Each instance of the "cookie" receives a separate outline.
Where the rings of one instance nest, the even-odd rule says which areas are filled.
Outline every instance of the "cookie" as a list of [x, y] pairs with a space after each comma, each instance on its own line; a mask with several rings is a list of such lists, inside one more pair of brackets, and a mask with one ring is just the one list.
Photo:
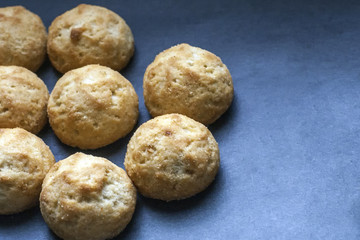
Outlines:
[[10, 214], [17, 213], [34, 206], [38, 203], [39, 196], [43, 179], [50, 168], [55, 162], [54, 157], [48, 146], [39, 138], [35, 135], [21, 128], [0, 128], [0, 214]]
[[133, 128], [137, 121], [138, 115], [138, 97], [131, 83], [127, 80], [119, 73], [107, 67], [96, 65], [89, 65], [81, 68], [72, 70], [63, 75], [56, 84], [50, 96], [48, 107], [48, 113], [50, 124], [58, 138], [65, 144], [83, 149], [95, 149], [107, 145], [128, 134]]
[[132, 137], [128, 145], [124, 165], [129, 176], [141, 194], [148, 197], [167, 201], [183, 199], [194, 195], [204, 190], [214, 179], [219, 167], [220, 161], [218, 145], [211, 133], [204, 125], [180, 114], [167, 114], [155, 118], [141, 125], [136, 131]]
[[0, 128], [9, 128], [20, 127], [36, 134], [42, 129], [47, 122], [47, 115], [46, 111], [49, 94], [48, 90], [45, 84], [36, 74], [25, 68], [17, 66], [0, 66]]
[[46, 29], [40, 17], [21, 6], [14, 6], [1, 8], [0, 9], [0, 65], [15, 65], [24, 67], [32, 71], [36, 71], [42, 64], [46, 55], [46, 48], [47, 36]]
[[98, 64], [110, 67], [115, 70], [120, 70], [126, 66], [134, 52], [134, 39], [131, 30], [124, 20], [120, 16], [108, 9], [98, 6], [83, 4], [80, 5], [70, 10], [59, 16], [54, 20], [49, 28], [49, 36], [47, 46], [48, 54], [52, 64], [58, 71], [64, 73], [72, 69], [78, 68], [90, 64]]
[[76, 239], [80, 240], [97, 239], [106, 239], [111, 238], [119, 234], [131, 220], [136, 204], [136, 191], [131, 181], [124, 170], [104, 158], [88, 155], [81, 153], [76, 153], [67, 158], [56, 163], [51, 169], [44, 180], [40, 197], [40, 206], [41, 212], [45, 221], [52, 230], [60, 237], [64, 239]]
[[213, 123], [216, 120], [229, 108], [233, 98], [233, 87], [232, 78], [227, 68], [222, 62], [220, 58], [205, 50], [185, 44], [179, 44], [158, 54], [153, 62], [148, 66], [144, 75], [143, 84], [143, 91], [145, 103], [148, 110], [153, 117], [170, 113], [179, 113], [187, 116], [206, 125]]

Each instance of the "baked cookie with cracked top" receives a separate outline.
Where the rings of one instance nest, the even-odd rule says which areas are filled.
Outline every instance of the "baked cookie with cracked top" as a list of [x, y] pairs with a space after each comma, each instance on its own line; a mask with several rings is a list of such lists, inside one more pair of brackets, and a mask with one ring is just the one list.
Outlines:
[[136, 203], [136, 190], [125, 171], [108, 160], [104, 158], [80, 153], [76, 153], [63, 160], [61, 160], [54, 165], [44, 179], [40, 196], [40, 207], [43, 218], [50, 228], [60, 237], [64, 239], [90, 240], [101, 239], [109, 239], [119, 234], [127, 225], [130, 221], [134, 212]]
[[99, 6], [85, 4], [81, 4], [59, 16], [54, 20], [49, 28], [49, 36], [47, 46], [48, 55], [53, 66], [60, 72], [64, 73], [70, 70], [91, 64], [98, 64], [109, 67], [115, 70], [120, 70], [125, 67], [133, 55], [134, 51], [134, 39], [131, 30], [124, 20], [117, 14], [110, 10]]
[[37, 134], [44, 126], [47, 122], [47, 114], [46, 112], [49, 95], [48, 89], [45, 84], [36, 74], [25, 68], [17, 66], [0, 66], [0, 128], [10, 128], [21, 127], [35, 134]]
[[141, 125], [136, 131], [128, 144], [124, 165], [129, 176], [141, 194], [148, 197], [167, 201], [183, 199], [190, 197], [204, 190], [214, 179], [218, 171], [220, 160], [218, 145], [211, 133], [204, 125], [192, 119], [180, 114], [167, 114], [155, 118]]
[[50, 124], [57, 137], [65, 144], [83, 149], [95, 149], [109, 144], [128, 134], [136, 124], [139, 112], [138, 109], [138, 97], [131, 83], [118, 72], [106, 67], [98, 65], [89, 65], [84, 67], [72, 70], [63, 75], [56, 84], [50, 96], [47, 109]]
[[0, 65], [8, 66], [12, 65], [21, 66], [35, 72], [42, 64], [46, 55], [47, 34], [45, 26], [39, 16], [21, 6], [11, 6], [9, 7], [0, 8]]
[[21, 128], [0, 128], [0, 214], [11, 214], [20, 212], [36, 205], [38, 201], [41, 190], [42, 183], [45, 176], [55, 162], [54, 156], [48, 146], [37, 136]]
[[231, 75], [226, 65], [222, 63], [221, 59], [212, 53], [203, 49], [185, 44], [179, 44], [164, 51], [157, 55], [155, 59], [147, 68], [144, 75], [143, 84], [143, 93], [146, 106], [150, 113], [153, 117], [170, 113], [179, 113], [187, 116], [206, 125], [210, 124], [217, 120], [229, 107], [233, 98], [233, 84]]

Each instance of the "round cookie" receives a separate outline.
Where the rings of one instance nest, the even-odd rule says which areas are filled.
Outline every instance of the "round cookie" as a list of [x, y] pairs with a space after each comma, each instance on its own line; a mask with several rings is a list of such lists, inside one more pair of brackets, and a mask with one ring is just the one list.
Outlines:
[[120, 70], [126, 66], [134, 52], [134, 39], [131, 30], [124, 20], [120, 16], [106, 8], [98, 6], [83, 4], [80, 5], [70, 10], [59, 16], [54, 20], [49, 28], [49, 35], [47, 47], [48, 54], [53, 66], [59, 71], [64, 73], [72, 69], [78, 68], [90, 64], [98, 64], [110, 67], [115, 70]]
[[64, 143], [71, 146], [86, 149], [95, 149], [107, 145], [128, 134], [133, 128], [137, 121], [138, 115], [138, 97], [131, 83], [127, 80], [119, 73], [107, 67], [96, 65], [90, 65], [70, 71], [63, 75], [56, 84], [50, 96], [48, 107], [48, 113], [50, 124], [58, 138]]
[[0, 214], [10, 214], [17, 213], [36, 205], [38, 201], [42, 183], [46, 174], [55, 162], [54, 156], [47, 145], [39, 138], [33, 134], [21, 128], [2, 128], [0, 131]]
[[44, 83], [36, 74], [25, 68], [17, 66], [0, 66], [0, 128], [8, 128], [21, 127], [35, 134], [39, 132], [47, 122], [47, 115], [46, 111], [49, 95], [47, 87]]
[[124, 164], [129, 176], [141, 194], [148, 197], [167, 201], [183, 199], [194, 195], [202, 191], [212, 182], [216, 175], [219, 167], [220, 159], [218, 145], [211, 133], [204, 125], [181, 114], [167, 114], [155, 118], [141, 125], [136, 131], [132, 137], [128, 145]]
[[124, 170], [104, 158], [88, 155], [81, 153], [76, 153], [67, 158], [56, 163], [51, 169], [44, 180], [40, 197], [40, 209], [45, 221], [52, 230], [60, 237], [64, 239], [76, 239], [80, 240], [97, 239], [106, 239], [111, 238], [119, 234], [131, 220], [136, 204], [136, 190], [131, 181]]
[[179, 113], [187, 116], [206, 125], [213, 123], [216, 120], [227, 110], [231, 103], [233, 98], [233, 85], [231, 76], [227, 68], [222, 62], [220, 58], [205, 50], [185, 44], [180, 44], [164, 51], [157, 55], [155, 59], [147, 68], [143, 79], [144, 98], [146, 106], [150, 113], [153, 117], [170, 113]]
[[39, 16], [33, 13], [21, 6], [14, 6], [1, 8], [0, 9], [0, 65], [13, 65], [22, 66], [32, 71], [36, 71], [42, 64], [46, 55], [46, 47], [47, 35], [45, 26]]

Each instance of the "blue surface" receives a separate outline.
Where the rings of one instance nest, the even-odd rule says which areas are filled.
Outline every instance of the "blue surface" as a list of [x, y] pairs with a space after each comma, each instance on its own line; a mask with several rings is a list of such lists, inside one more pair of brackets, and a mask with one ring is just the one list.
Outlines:
[[[360, 239], [360, 233], [360, 63], [360, 3], [356, 1], [249, 1], [116, 1], [86, 1], [90, 3], [104, 6], [116, 12], [125, 19], [133, 31], [136, 49], [134, 58], [122, 74], [132, 82], [139, 97], [140, 114], [139, 125], [150, 118], [143, 101], [142, 80], [145, 69], [159, 52], [182, 41], [206, 49], [218, 55], [228, 67], [233, 77], [235, 96], [232, 106], [218, 121], [209, 127], [219, 144], [221, 155], [220, 171], [214, 183], [205, 191], [187, 200], [167, 203], [139, 196], [134, 217], [126, 229], [118, 238], [127, 239]], [[19, 214], [8, 216], [0, 216], [0, 239], [56, 239], [44, 222], [37, 207]], [[17, 1], [1, 0], [0, 6], [21, 4], [41, 16], [47, 27], [56, 16], [77, 5], [80, 1]], [[127, 143], [131, 135], [111, 145], [89, 153], [105, 157], [122, 167]], [[50, 146], [58, 161], [79, 150], [61, 144], [48, 126], [39, 134]], [[38, 73], [51, 90], [60, 76], [47, 61]]]

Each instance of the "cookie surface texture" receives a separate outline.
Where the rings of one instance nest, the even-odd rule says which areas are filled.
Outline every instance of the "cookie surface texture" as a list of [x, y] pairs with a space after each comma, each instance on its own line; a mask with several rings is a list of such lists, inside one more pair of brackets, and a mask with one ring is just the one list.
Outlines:
[[143, 80], [144, 98], [146, 106], [150, 113], [153, 117], [170, 113], [179, 113], [187, 116], [206, 125], [213, 123], [216, 120], [229, 108], [233, 98], [233, 85], [230, 73], [219, 57], [205, 50], [185, 44], [180, 44], [166, 50], [157, 55], [155, 59], [147, 68]]
[[141, 125], [136, 131], [129, 142], [124, 165], [129, 176], [141, 194], [148, 197], [167, 201], [183, 199], [194, 195], [204, 190], [214, 179], [219, 167], [220, 161], [218, 145], [211, 133], [204, 125], [180, 114], [167, 114], [155, 118]]
[[108, 9], [98, 6], [83, 4], [82, 4], [70, 10], [59, 16], [54, 20], [49, 28], [49, 37], [47, 46], [48, 54], [53, 66], [59, 71], [63, 73], [76, 68], [91, 64], [98, 64], [110, 67], [115, 70], [120, 70], [125, 67], [133, 55], [134, 51], [134, 39], [131, 30], [124, 20], [120, 16]]
[[40, 17], [21, 6], [14, 6], [1, 8], [0, 9], [0, 65], [10, 66], [11, 65], [15, 65], [24, 67], [32, 71], [36, 71], [42, 64], [46, 55], [46, 47], [47, 35], [45, 27]]
[[42, 129], [47, 122], [47, 115], [46, 111], [49, 95], [48, 89], [42, 80], [35, 74], [26, 68], [15, 66], [0, 66], [0, 128], [9, 128], [20, 127], [36, 134]]
[[10, 214], [17, 213], [34, 206], [38, 203], [39, 196], [43, 180], [50, 168], [55, 162], [54, 156], [47, 145], [39, 138], [33, 134], [21, 128], [0, 128], [0, 214]]
[[64, 239], [92, 240], [101, 239], [109, 239], [119, 234], [131, 220], [136, 204], [136, 191], [131, 181], [124, 170], [104, 158], [88, 155], [81, 153], [76, 153], [67, 158], [56, 163], [51, 169], [44, 180], [40, 197], [40, 209], [45, 221], [52, 230], [60, 237]]
[[50, 96], [48, 107], [48, 113], [50, 124], [58, 138], [64, 143], [71, 146], [86, 149], [95, 149], [107, 145], [128, 134], [133, 128], [137, 121], [138, 115], [138, 98], [132, 84], [119, 73], [107, 67], [96, 65], [89, 65], [81, 68], [72, 70], [63, 75], [56, 84]]

